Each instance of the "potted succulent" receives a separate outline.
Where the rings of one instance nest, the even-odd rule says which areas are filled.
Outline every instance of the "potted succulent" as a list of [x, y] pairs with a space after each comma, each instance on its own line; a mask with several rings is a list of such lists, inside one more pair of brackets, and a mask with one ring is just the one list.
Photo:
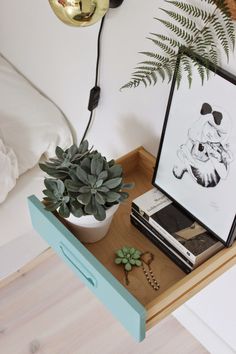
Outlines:
[[85, 140], [79, 146], [73, 145], [65, 151], [59, 147], [56, 148], [56, 157], [46, 162], [40, 164], [40, 168], [50, 176], [44, 179], [45, 188], [47, 189], [43, 190], [45, 207], [49, 211], [57, 211], [62, 218], [65, 218], [71, 229], [78, 237], [83, 242], [92, 243], [97, 241], [105, 236], [109, 228], [112, 218], [120, 203], [128, 197], [128, 193], [124, 192], [123, 189], [133, 188], [133, 184], [123, 182], [123, 173], [122, 166], [118, 164], [113, 160], [109, 161], [97, 151], [89, 148], [88, 142]]

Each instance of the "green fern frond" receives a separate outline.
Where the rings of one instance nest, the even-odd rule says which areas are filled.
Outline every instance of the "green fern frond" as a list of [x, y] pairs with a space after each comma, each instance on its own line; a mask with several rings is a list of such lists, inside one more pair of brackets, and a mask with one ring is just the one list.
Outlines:
[[152, 80], [150, 76], [151, 75], [146, 75], [146, 80], [150, 86], [152, 84]]
[[[148, 62], [152, 63], [152, 65], [159, 65], [160, 63], [164, 63], [163, 64], [167, 62], [169, 62], [170, 59], [169, 58], [165, 56], [158, 55], [154, 58], [157, 60], [152, 61], [152, 60]], [[140, 54], [144, 55], [148, 57], [150, 57], [149, 54], [149, 52], [141, 52]], [[144, 62], [140, 62], [139, 64], [145, 64], [145, 60]]]
[[136, 79], [141, 79], [146, 78], [146, 77], [151, 75], [152, 72], [151, 71], [145, 72], [147, 71], [138, 70], [140, 71], [136, 71], [133, 75], [133, 77], [138, 78]]
[[176, 54], [176, 50], [172, 49], [169, 45], [165, 44], [162, 42], [158, 40], [152, 39], [154, 38], [147, 37], [147, 39], [151, 40], [154, 44], [161, 48], [163, 51], [171, 56], [175, 56]]
[[192, 34], [189, 33], [183, 29], [176, 25], [168, 21], [162, 19], [156, 18], [154, 18], [163, 24], [166, 28], [173, 32], [176, 36], [180, 38], [186, 42], [186, 44], [188, 44], [192, 42], [194, 38]]
[[182, 78], [182, 69], [180, 65], [178, 68], [178, 70], [176, 74], [176, 83], [177, 89], [179, 89]]
[[211, 47], [207, 53], [208, 59], [210, 62], [214, 64], [215, 68], [219, 65], [219, 54], [216, 47]]
[[230, 50], [227, 36], [223, 28], [221, 23], [216, 16], [214, 16], [211, 22], [211, 24], [215, 32], [215, 33], [219, 40], [225, 53], [227, 57], [227, 60], [229, 60], [229, 50]]
[[159, 68], [159, 69], [156, 73], [157, 75], [158, 73], [161, 78], [163, 83], [165, 80], [165, 72], [164, 68]]
[[157, 82], [157, 75], [155, 71], [153, 71], [150, 76], [151, 76], [151, 77], [153, 81], [153, 85], [155, 85]]
[[147, 37], [154, 45], [160, 47], [160, 52], [145, 51], [139, 52], [148, 59], [139, 62], [133, 73], [130, 81], [121, 88], [125, 88], [138, 87], [141, 83], [146, 87], [149, 85], [155, 85], [159, 79], [171, 81], [175, 70], [177, 55], [182, 46], [190, 52], [201, 56], [203, 65], [199, 64], [194, 54], [189, 54], [189, 58], [183, 55], [176, 78], [177, 88], [183, 76], [183, 72], [186, 73], [189, 86], [191, 86], [193, 78], [193, 74], [192, 67], [196, 67], [202, 83], [209, 77], [210, 68], [214, 70], [220, 63], [222, 53], [229, 59], [230, 52], [234, 50], [236, 39], [235, 27], [233, 21], [230, 16], [230, 11], [226, 0], [200, 0], [198, 5], [193, 4], [183, 1], [164, 0], [176, 10], [177, 8], [179, 12], [160, 8], [169, 17], [170, 21], [159, 18], [154, 18], [160, 22], [169, 33], [165, 34], [161, 33], [151, 33], [151, 37]]
[[165, 42], [169, 42], [169, 43], [173, 48], [177, 47], [178, 48], [182, 46], [182, 44], [178, 41], [174, 39], [164, 35], [153, 33], [149, 33], [152, 35], [158, 38], [164, 42], [167, 41]]
[[147, 76], [141, 75], [134, 75], [132, 78], [132, 80], [134, 83], [133, 87], [136, 87], [140, 85], [140, 83], [143, 83], [146, 88], [148, 85], [147, 83], [148, 79], [147, 81]]
[[194, 33], [196, 33], [198, 30], [196, 22], [195, 22], [191, 19], [190, 18], [179, 14], [173, 11], [166, 10], [162, 8], [159, 9], [161, 10], [165, 13], [170, 17], [180, 24], [180, 25], [193, 32]]
[[152, 73], [151, 72], [156, 70], [154, 66], [138, 66], [134, 69], [138, 70], [134, 72], [136, 72], [136, 73], [140, 71], [144, 71], [148, 73]]
[[176, 60], [174, 60], [170, 62], [163, 66], [163, 69], [165, 70], [167, 81], [168, 79], [168, 84], [171, 81], [174, 73], [176, 64]]
[[127, 83], [121, 86], [120, 91], [122, 91], [124, 89], [129, 89], [134, 87], [134, 83], [132, 80]]
[[144, 78], [141, 79], [143, 80], [141, 80], [145, 87], [149, 86], [147, 84], [147, 77]]
[[191, 86], [193, 78], [192, 67], [190, 60], [190, 58], [186, 56], [182, 56], [182, 60], [181, 61], [184, 68], [185, 73], [186, 72], [189, 85], [189, 89]]
[[170, 1], [166, 0], [165, 2], [171, 4], [175, 6], [179, 9], [192, 16], [196, 18], [200, 18], [204, 21], [209, 17], [209, 13], [208, 12], [193, 5], [187, 3], [176, 1]]
[[[160, 65], [161, 64], [157, 61], [143, 61], [138, 64], [142, 65], [143, 63], [143, 65], [154, 66], [155, 67]], [[166, 59], [167, 62], [168, 60], [168, 58], [164, 58]]]
[[[236, 37], [235, 31], [235, 27], [233, 22], [229, 14], [231, 13], [226, 11], [224, 7], [220, 8], [219, 9], [219, 10], [223, 24], [230, 40], [232, 47], [233, 51], [234, 50]], [[226, 2], [224, 1], [223, 1], [224, 3]]]
[[199, 74], [201, 81], [202, 85], [204, 85], [204, 83], [206, 76], [205, 68], [200, 64], [196, 61], [195, 60], [194, 65], [196, 68]]
[[160, 55], [161, 54], [150, 52], [139, 52], [139, 53], [149, 57], [158, 60], [156, 61], [165, 62], [169, 60], [169, 59], [165, 57]]

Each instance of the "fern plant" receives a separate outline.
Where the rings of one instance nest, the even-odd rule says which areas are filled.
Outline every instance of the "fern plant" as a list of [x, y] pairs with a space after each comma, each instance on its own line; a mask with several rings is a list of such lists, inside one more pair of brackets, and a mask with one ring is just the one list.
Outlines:
[[[167, 30], [168, 34], [151, 33], [147, 39], [151, 41], [157, 50], [153, 51], [144, 51], [140, 52], [146, 59], [139, 62], [133, 73], [129, 82], [124, 85], [121, 89], [128, 88], [134, 88], [142, 84], [146, 87], [149, 85], [155, 85], [160, 80], [171, 80], [175, 69], [176, 61], [179, 51], [183, 48], [187, 48], [188, 52], [193, 54], [189, 57], [183, 55], [177, 76], [177, 86], [179, 86], [184, 72], [187, 76], [189, 86], [191, 86], [193, 75], [193, 65], [195, 66], [203, 84], [205, 80], [209, 77], [208, 63], [216, 67], [220, 64], [223, 53], [229, 61], [230, 52], [233, 52], [235, 44], [235, 27], [226, 0], [199, 0], [191, 3], [184, 1], [164, 0], [169, 7], [168, 9], [160, 8], [167, 18], [154, 18]], [[194, 53], [201, 56], [204, 60], [205, 68], [194, 58]]]

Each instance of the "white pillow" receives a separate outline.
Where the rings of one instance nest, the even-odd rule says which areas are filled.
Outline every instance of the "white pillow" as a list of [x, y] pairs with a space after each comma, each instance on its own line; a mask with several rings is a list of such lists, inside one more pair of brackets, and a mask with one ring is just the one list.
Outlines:
[[6, 145], [12, 148], [16, 155], [18, 163], [19, 175], [30, 169], [36, 165], [43, 154], [49, 157], [55, 156], [55, 149], [58, 144], [61, 148], [66, 148], [72, 144], [72, 135], [64, 116], [55, 105], [41, 94], [2, 57], [0, 55], [0, 136]]
[[16, 183], [16, 179], [17, 179], [19, 175], [17, 159], [15, 154], [13, 150], [4, 144], [4, 143], [0, 138], [0, 203], [2, 203], [5, 199], [9, 191], [14, 187]]

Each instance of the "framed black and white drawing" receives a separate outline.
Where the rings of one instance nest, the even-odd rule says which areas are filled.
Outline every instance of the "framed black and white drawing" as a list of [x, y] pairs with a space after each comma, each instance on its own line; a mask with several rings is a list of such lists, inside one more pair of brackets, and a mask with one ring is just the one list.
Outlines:
[[203, 60], [196, 55], [194, 60], [184, 51], [178, 58], [172, 84], [160, 144], [153, 180], [153, 185], [162, 191], [190, 214], [205, 228], [223, 242], [227, 246], [231, 245], [236, 235], [236, 140], [236, 77], [222, 69], [209, 66], [209, 80], [202, 85], [199, 75], [195, 75], [190, 90], [187, 77], [182, 79], [180, 86], [177, 90], [178, 72], [181, 62], [186, 57], [193, 62], [193, 70], [206, 70]]

